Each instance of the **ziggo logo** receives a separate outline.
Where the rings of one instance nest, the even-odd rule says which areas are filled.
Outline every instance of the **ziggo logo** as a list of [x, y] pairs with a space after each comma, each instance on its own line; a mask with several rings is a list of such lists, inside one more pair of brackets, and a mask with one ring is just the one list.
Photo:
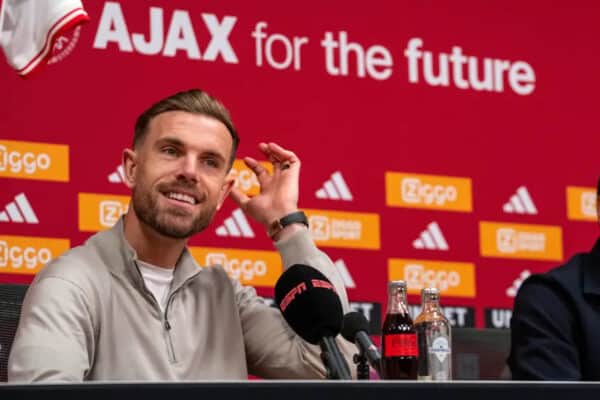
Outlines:
[[460, 274], [456, 271], [451, 271], [427, 269], [422, 264], [407, 264], [404, 269], [404, 276], [408, 286], [412, 289], [416, 290], [420, 290], [426, 287], [436, 287], [441, 291], [445, 291], [452, 287], [458, 287], [461, 282]]
[[597, 197], [596, 193], [592, 192], [583, 192], [580, 199], [581, 209], [581, 213], [585, 216], [589, 217], [596, 218], [597, 214], [596, 208], [597, 206]]
[[404, 178], [401, 183], [401, 195], [403, 200], [407, 203], [417, 203], [443, 205], [447, 202], [455, 202], [458, 197], [458, 191], [456, 187], [451, 185], [442, 185], [440, 184], [432, 185], [428, 183], [422, 183], [420, 179], [416, 178]]
[[6, 241], [0, 241], [0, 269], [11, 267], [15, 269], [19, 269], [23, 267], [27, 269], [33, 269], [40, 265], [44, 265], [53, 259], [52, 253], [48, 248], [41, 248], [37, 249], [31, 246], [23, 247], [14, 245], [10, 247]]
[[205, 259], [206, 265], [221, 265], [229, 275], [235, 279], [249, 281], [256, 277], [265, 276], [267, 273], [267, 266], [266, 262], [262, 260], [241, 259], [232, 258], [228, 259], [226, 254], [222, 253], [208, 253]]
[[257, 189], [260, 185], [256, 176], [252, 171], [248, 169], [244, 169], [240, 170], [232, 169], [229, 176], [235, 179], [235, 187], [239, 188], [245, 192], [247, 192], [251, 189], [256, 187]]
[[23, 171], [28, 174], [34, 174], [38, 169], [43, 170], [48, 170], [51, 165], [51, 157], [46, 153], [38, 153], [28, 152], [22, 153], [15, 150], [9, 152], [5, 145], [0, 145], [0, 171], [9, 171], [13, 173], [19, 173]]

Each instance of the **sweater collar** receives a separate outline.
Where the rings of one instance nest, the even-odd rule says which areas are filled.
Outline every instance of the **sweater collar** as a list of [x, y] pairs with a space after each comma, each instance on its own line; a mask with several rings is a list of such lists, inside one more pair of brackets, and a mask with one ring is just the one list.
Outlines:
[[[97, 234], [90, 241], [96, 242], [96, 246], [101, 256], [106, 262], [111, 273], [125, 277], [131, 281], [140, 288], [144, 287], [143, 279], [135, 263], [139, 260], [136, 252], [127, 241], [124, 234], [124, 217], [122, 217], [112, 228]], [[194, 259], [187, 247], [185, 247], [175, 266], [173, 281], [171, 285], [171, 291], [175, 291], [189, 279], [200, 273], [201, 269]]]

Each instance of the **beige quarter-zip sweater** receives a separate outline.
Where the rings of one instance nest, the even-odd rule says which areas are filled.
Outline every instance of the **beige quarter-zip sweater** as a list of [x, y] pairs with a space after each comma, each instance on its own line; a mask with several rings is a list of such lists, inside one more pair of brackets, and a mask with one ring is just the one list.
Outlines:
[[[242, 286], [238, 281], [231, 279], [221, 267], [200, 268], [186, 248], [177, 264], [165, 311], [161, 311], [153, 296], [146, 288], [136, 263], [136, 253], [124, 239], [122, 219], [112, 229], [95, 234], [84, 245], [73, 248], [48, 264], [37, 276], [27, 292], [17, 332], [9, 360], [8, 377], [10, 382], [112, 380], [166, 380], [246, 379], [249, 374], [269, 378], [320, 378], [325, 374], [318, 347], [306, 343], [291, 330], [277, 309], [267, 306], [251, 287]], [[331, 260], [315, 246], [307, 231], [301, 231], [284, 241], [276, 243], [285, 268], [297, 263], [310, 265], [318, 269], [331, 280], [340, 296], [345, 313], [349, 310], [344, 285]], [[338, 343], [350, 366], [353, 345], [338, 338]]]

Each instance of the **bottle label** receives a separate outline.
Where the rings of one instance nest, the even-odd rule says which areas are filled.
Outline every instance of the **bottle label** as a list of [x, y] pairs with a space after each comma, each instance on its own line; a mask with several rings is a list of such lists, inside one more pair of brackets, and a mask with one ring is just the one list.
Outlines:
[[418, 356], [417, 335], [413, 333], [411, 334], [392, 334], [384, 335], [384, 357], [395, 357]]
[[439, 336], [434, 339], [430, 348], [429, 351], [432, 354], [438, 359], [440, 363], [443, 363], [450, 354], [450, 347], [447, 338], [443, 336]]

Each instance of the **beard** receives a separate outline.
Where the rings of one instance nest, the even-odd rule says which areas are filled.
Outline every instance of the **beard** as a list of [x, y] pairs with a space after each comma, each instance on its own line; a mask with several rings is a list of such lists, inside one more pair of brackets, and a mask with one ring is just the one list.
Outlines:
[[189, 190], [190, 186], [181, 184], [177, 185], [164, 185], [157, 187], [157, 191], [148, 190], [142, 191], [137, 188], [133, 190], [132, 197], [132, 203], [133, 209], [138, 218], [157, 232], [164, 236], [175, 239], [185, 239], [205, 229], [211, 221], [216, 211], [216, 204], [210, 204], [205, 196], [198, 202], [204, 202], [204, 207], [201, 208], [198, 215], [194, 216], [188, 211], [172, 207], [160, 209], [158, 203], [158, 197], [172, 189], [174, 190], [178, 187], [184, 188]]

